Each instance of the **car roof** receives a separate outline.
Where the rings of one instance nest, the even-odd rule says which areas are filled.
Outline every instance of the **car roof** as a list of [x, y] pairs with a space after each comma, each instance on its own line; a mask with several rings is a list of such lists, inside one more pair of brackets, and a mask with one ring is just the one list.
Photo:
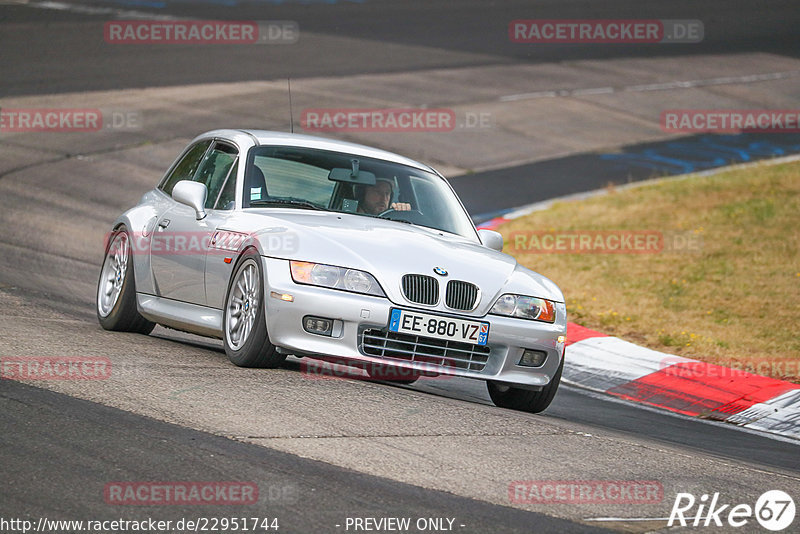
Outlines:
[[308, 135], [264, 130], [248, 129], [223, 129], [207, 132], [198, 136], [196, 140], [204, 138], [219, 137], [234, 140], [244, 134], [255, 140], [258, 145], [267, 146], [271, 145], [290, 146], [326, 150], [385, 160], [432, 172], [436, 172], [429, 166], [406, 157], [387, 151], [363, 145], [332, 139]]

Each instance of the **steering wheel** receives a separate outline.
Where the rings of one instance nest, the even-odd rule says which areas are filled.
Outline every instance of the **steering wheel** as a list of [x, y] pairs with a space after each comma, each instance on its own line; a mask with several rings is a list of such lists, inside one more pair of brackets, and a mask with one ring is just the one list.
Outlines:
[[397, 210], [390, 208], [377, 215], [379, 217], [394, 220], [400, 220], [410, 222], [415, 224], [426, 221], [426, 218], [421, 211], [415, 209], [407, 210]]
[[405, 210], [397, 210], [393, 208], [389, 208], [384, 211], [378, 214], [379, 217], [387, 216], [393, 213], [404, 214], [408, 214], [413, 213], [422, 215], [420, 211], [415, 209]]

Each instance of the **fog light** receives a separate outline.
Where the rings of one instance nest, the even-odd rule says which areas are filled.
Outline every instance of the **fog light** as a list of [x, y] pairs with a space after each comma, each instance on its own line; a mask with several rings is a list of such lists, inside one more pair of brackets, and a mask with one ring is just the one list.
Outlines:
[[540, 367], [544, 363], [547, 356], [547, 353], [543, 351], [525, 349], [521, 358], [519, 361], [518, 365], [522, 366], [533, 367]]
[[331, 336], [333, 328], [333, 321], [329, 319], [310, 316], [306, 316], [303, 320], [303, 326], [306, 331], [310, 333], [327, 336]]

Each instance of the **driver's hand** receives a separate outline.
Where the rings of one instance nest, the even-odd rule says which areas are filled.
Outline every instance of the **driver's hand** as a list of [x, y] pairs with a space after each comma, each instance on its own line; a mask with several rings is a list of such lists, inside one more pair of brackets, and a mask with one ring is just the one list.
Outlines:
[[395, 210], [398, 211], [410, 211], [411, 207], [410, 203], [392, 203], [390, 207], [390, 208]]

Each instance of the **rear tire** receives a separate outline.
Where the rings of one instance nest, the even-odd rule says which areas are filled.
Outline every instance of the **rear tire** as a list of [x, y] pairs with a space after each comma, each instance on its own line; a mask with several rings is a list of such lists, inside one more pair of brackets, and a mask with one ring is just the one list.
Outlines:
[[240, 367], [261, 368], [274, 368], [280, 366], [286, 358], [286, 354], [280, 354], [270, 342], [266, 326], [263, 276], [260, 257], [254, 249], [249, 249], [240, 258], [230, 280], [225, 301], [223, 324], [223, 338], [225, 351], [231, 362]]
[[564, 362], [563, 356], [562, 360], [556, 373], [550, 383], [541, 390], [537, 391], [532, 390], [528, 390], [490, 381], [487, 381], [487, 388], [491, 399], [496, 406], [504, 408], [534, 413], [540, 413], [549, 407], [557, 391], [561, 378]]
[[148, 334], [155, 328], [155, 323], [149, 321], [139, 314], [136, 302], [135, 276], [133, 264], [133, 256], [128, 233], [126, 227], [120, 226], [111, 235], [105, 252], [105, 256], [98, 283], [96, 303], [96, 311], [99, 323], [106, 330]]

